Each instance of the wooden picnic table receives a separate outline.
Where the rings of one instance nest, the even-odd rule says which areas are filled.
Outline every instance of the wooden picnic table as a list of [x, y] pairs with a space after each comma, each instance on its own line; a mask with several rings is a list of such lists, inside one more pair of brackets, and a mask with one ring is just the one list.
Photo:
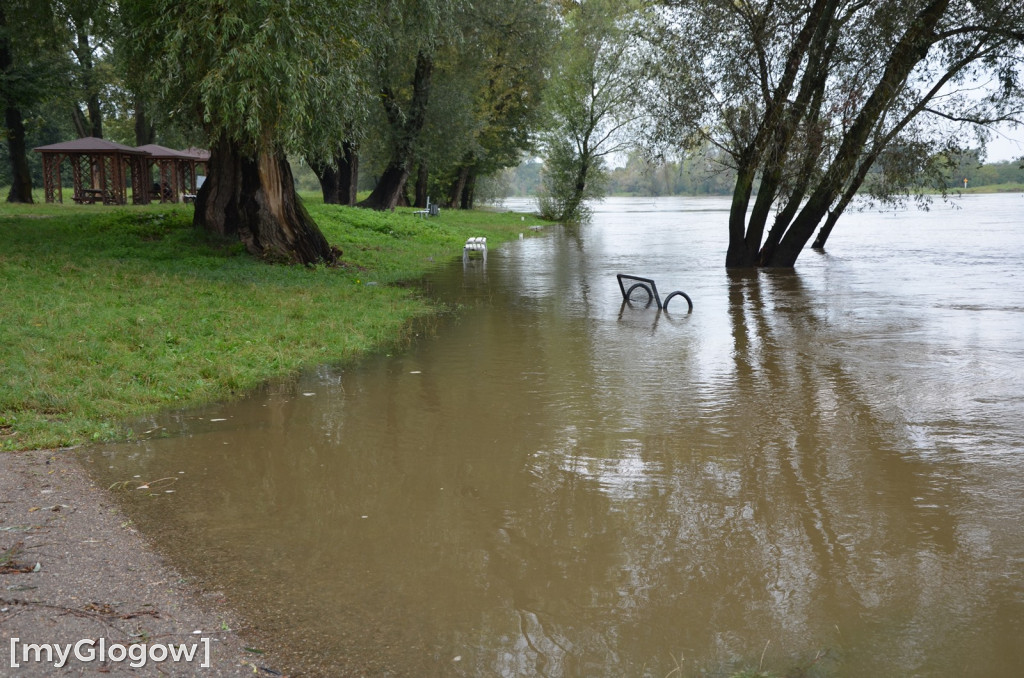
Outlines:
[[83, 189], [80, 190], [80, 194], [73, 198], [74, 202], [82, 204], [95, 204], [98, 200], [102, 202], [104, 201], [104, 190], [100, 189]]

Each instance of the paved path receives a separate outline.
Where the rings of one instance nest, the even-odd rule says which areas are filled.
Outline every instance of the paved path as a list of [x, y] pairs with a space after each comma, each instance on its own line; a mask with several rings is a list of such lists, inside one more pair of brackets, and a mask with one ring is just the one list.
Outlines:
[[[95, 676], [111, 674], [146, 676], [278, 676], [283, 674], [271, 668], [272, 655], [247, 651], [240, 619], [227, 608], [221, 593], [195, 590], [158, 556], [120, 511], [106, 489], [96, 487], [70, 451], [35, 451], [0, 454], [0, 641], [0, 676]], [[24, 661], [27, 644], [73, 645], [67, 666], [57, 669], [52, 662], [35, 662], [35, 651], [29, 648], [29, 662]], [[194, 662], [151, 661], [162, 656], [157, 644], [197, 646]], [[98, 661], [101, 641], [105, 653], [118, 654], [117, 644], [133, 654], [120, 661]], [[140, 649], [129, 649], [132, 644], [147, 643], [146, 664], [138, 669]], [[206, 638], [210, 648], [210, 668], [199, 668]], [[80, 641], [79, 654], [86, 658], [94, 651], [96, 660], [82, 662], [75, 657], [74, 645]], [[18, 638], [12, 657], [12, 638]]]

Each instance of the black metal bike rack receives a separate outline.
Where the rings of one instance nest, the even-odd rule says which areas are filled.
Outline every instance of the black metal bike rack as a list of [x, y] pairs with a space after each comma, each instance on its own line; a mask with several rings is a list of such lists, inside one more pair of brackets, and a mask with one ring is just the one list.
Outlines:
[[693, 302], [685, 292], [675, 291], [669, 294], [662, 303], [656, 284], [652, 279], [625, 274], [617, 274], [617, 278], [624, 303], [632, 303], [632, 295], [639, 290], [647, 293], [647, 301], [645, 306], [649, 306], [652, 302], [656, 303], [658, 309], [668, 312], [668, 306], [670, 301], [677, 296], [683, 297], [688, 305], [688, 313], [693, 311]]

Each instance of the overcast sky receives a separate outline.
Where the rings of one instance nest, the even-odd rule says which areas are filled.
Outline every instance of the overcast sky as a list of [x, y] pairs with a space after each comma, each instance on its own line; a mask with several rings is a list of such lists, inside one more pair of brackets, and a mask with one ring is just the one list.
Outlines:
[[1014, 160], [1024, 156], [1024, 128], [1011, 129], [1004, 130], [1002, 135], [997, 134], [987, 146], [987, 161], [992, 162], [997, 162], [1009, 160]]

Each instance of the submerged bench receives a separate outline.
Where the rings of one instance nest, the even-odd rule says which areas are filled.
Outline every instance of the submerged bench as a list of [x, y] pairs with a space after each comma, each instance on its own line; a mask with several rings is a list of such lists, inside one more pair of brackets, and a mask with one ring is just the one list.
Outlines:
[[652, 301], [656, 303], [658, 310], [668, 311], [669, 302], [677, 296], [683, 297], [688, 305], [688, 313], [693, 311], [693, 302], [685, 292], [675, 291], [669, 294], [662, 303], [654, 280], [627, 274], [617, 274], [617, 279], [623, 299], [623, 303], [631, 303], [633, 293], [638, 292], [645, 292], [647, 296], [646, 305], [650, 305]]
[[464, 263], [467, 261], [470, 253], [475, 251], [481, 253], [484, 262], [486, 262], [487, 256], [487, 250], [486, 237], [470, 237], [466, 242], [464, 246], [463, 259]]

